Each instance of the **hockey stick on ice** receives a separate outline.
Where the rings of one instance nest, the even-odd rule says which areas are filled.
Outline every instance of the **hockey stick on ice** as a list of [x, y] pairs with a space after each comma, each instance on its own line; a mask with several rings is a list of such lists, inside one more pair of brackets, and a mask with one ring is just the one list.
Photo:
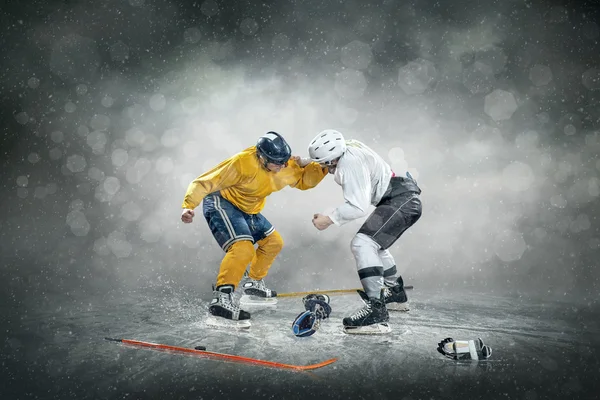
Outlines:
[[[286, 297], [303, 296], [309, 294], [335, 294], [354, 293], [358, 290], [362, 290], [363, 289], [358, 289], [342, 289], [320, 290], [298, 292], [282, 293], [277, 295], [277, 297]], [[413, 285], [404, 286], [404, 289], [413, 289]]]
[[317, 369], [326, 366], [335, 362], [338, 358], [333, 358], [320, 363], [305, 365], [294, 365], [268, 361], [240, 356], [208, 351], [202, 346], [198, 346], [194, 349], [154, 343], [128, 339], [118, 339], [105, 337], [105, 340], [136, 346], [150, 348], [156, 350], [168, 351], [191, 354], [203, 357], [221, 360], [262, 366], [281, 369], [288, 369], [301, 371], [305, 371]]

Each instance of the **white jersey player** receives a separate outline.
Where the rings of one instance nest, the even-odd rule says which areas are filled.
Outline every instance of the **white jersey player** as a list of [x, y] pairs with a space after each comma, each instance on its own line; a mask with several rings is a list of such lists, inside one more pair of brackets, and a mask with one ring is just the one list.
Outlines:
[[344, 330], [348, 333], [386, 333], [390, 331], [388, 310], [408, 311], [408, 300], [404, 290], [402, 278], [398, 276], [394, 259], [388, 250], [401, 235], [420, 218], [422, 207], [419, 196], [421, 191], [416, 182], [408, 172], [405, 176], [396, 176], [389, 165], [375, 152], [363, 143], [356, 140], [345, 140], [340, 132], [329, 129], [321, 132], [311, 141], [308, 150], [311, 161], [316, 162], [327, 168], [334, 177], [335, 182], [342, 186], [345, 202], [331, 212], [314, 215], [313, 224], [318, 230], [323, 230], [334, 224], [340, 226], [367, 215], [370, 204], [376, 207], [352, 239], [351, 247], [356, 263], [360, 280], [364, 291], [358, 291], [365, 303], [364, 307], [352, 315], [343, 319]]

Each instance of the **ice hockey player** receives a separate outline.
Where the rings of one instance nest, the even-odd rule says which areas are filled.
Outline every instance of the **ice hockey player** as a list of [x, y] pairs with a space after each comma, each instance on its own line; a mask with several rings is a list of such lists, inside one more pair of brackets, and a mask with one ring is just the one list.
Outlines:
[[311, 141], [308, 150], [310, 160], [328, 168], [329, 173], [333, 174], [335, 182], [341, 185], [345, 202], [329, 213], [314, 213], [313, 224], [318, 230], [326, 229], [333, 224], [340, 226], [367, 215], [370, 204], [376, 207], [351, 241], [351, 250], [355, 259], [360, 280], [364, 290], [359, 293], [365, 304], [363, 308], [343, 319], [344, 330], [348, 333], [365, 334], [375, 334], [390, 332], [388, 310], [408, 311], [407, 295], [404, 290], [402, 278], [397, 275], [396, 264], [388, 249], [399, 239], [402, 234], [421, 217], [422, 206], [419, 196], [421, 191], [416, 182], [408, 172], [403, 176], [396, 176], [389, 165], [375, 152], [362, 142], [355, 140], [346, 141], [341, 133], [335, 130], [329, 129], [321, 132]]
[[[270, 194], [289, 186], [302, 190], [313, 188], [327, 175], [327, 171], [317, 163], [300, 166], [298, 157], [291, 157], [291, 148], [279, 133], [269, 132], [259, 138], [256, 144], [225, 160], [190, 183], [183, 201], [181, 219], [185, 223], [191, 223], [195, 215], [194, 209], [202, 202], [204, 216], [215, 239], [225, 253], [220, 266], [212, 301], [208, 308], [212, 323], [219, 326], [246, 328], [250, 326], [250, 313], [241, 309], [234, 293], [243, 277], [242, 287], [244, 294], [273, 300], [278, 294], [266, 286], [264, 280], [274, 260], [283, 247], [282, 237], [261, 213]], [[249, 263], [249, 273], [245, 274]]]

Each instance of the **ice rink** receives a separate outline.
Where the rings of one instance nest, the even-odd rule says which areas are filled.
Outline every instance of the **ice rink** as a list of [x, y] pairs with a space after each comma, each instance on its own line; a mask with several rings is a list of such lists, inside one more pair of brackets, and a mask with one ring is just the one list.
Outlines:
[[[409, 313], [391, 313], [392, 334], [377, 336], [356, 336], [342, 333], [341, 319], [362, 306], [359, 295], [351, 294], [331, 295], [332, 313], [314, 336], [296, 339], [291, 330], [292, 320], [304, 309], [300, 297], [280, 298], [276, 308], [253, 311], [251, 329], [246, 332], [216, 330], [205, 327], [207, 298], [198, 302], [190, 292], [179, 292], [166, 288], [147, 288], [132, 292], [109, 293], [86, 303], [76, 301], [55, 310], [49, 304], [38, 313], [19, 316], [3, 313], [8, 319], [7, 330], [20, 326], [5, 343], [2, 359], [4, 370], [2, 399], [218, 399], [222, 398], [267, 399], [273, 398], [292, 399], [320, 398], [329, 399], [436, 399], [440, 398], [489, 399], [593, 399], [598, 391], [600, 312], [583, 304], [538, 302], [534, 299], [500, 297], [477, 293], [457, 293], [408, 290], [411, 308]], [[340, 358], [334, 364], [309, 372], [281, 370], [132, 347], [103, 340], [105, 336], [140, 340], [185, 347], [206, 346], [207, 350], [284, 363], [302, 365], [320, 362], [333, 357]], [[461, 341], [481, 337], [494, 351], [488, 361], [453, 361], [436, 352], [437, 343], [447, 336]]]

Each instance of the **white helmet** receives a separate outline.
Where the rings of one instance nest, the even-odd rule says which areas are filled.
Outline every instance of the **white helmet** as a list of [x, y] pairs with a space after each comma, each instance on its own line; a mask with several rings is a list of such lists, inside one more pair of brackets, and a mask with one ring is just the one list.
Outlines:
[[312, 161], [319, 163], [327, 164], [343, 155], [346, 150], [346, 143], [342, 134], [334, 129], [327, 129], [319, 133], [311, 142], [308, 148], [309, 157], [310, 157]]

